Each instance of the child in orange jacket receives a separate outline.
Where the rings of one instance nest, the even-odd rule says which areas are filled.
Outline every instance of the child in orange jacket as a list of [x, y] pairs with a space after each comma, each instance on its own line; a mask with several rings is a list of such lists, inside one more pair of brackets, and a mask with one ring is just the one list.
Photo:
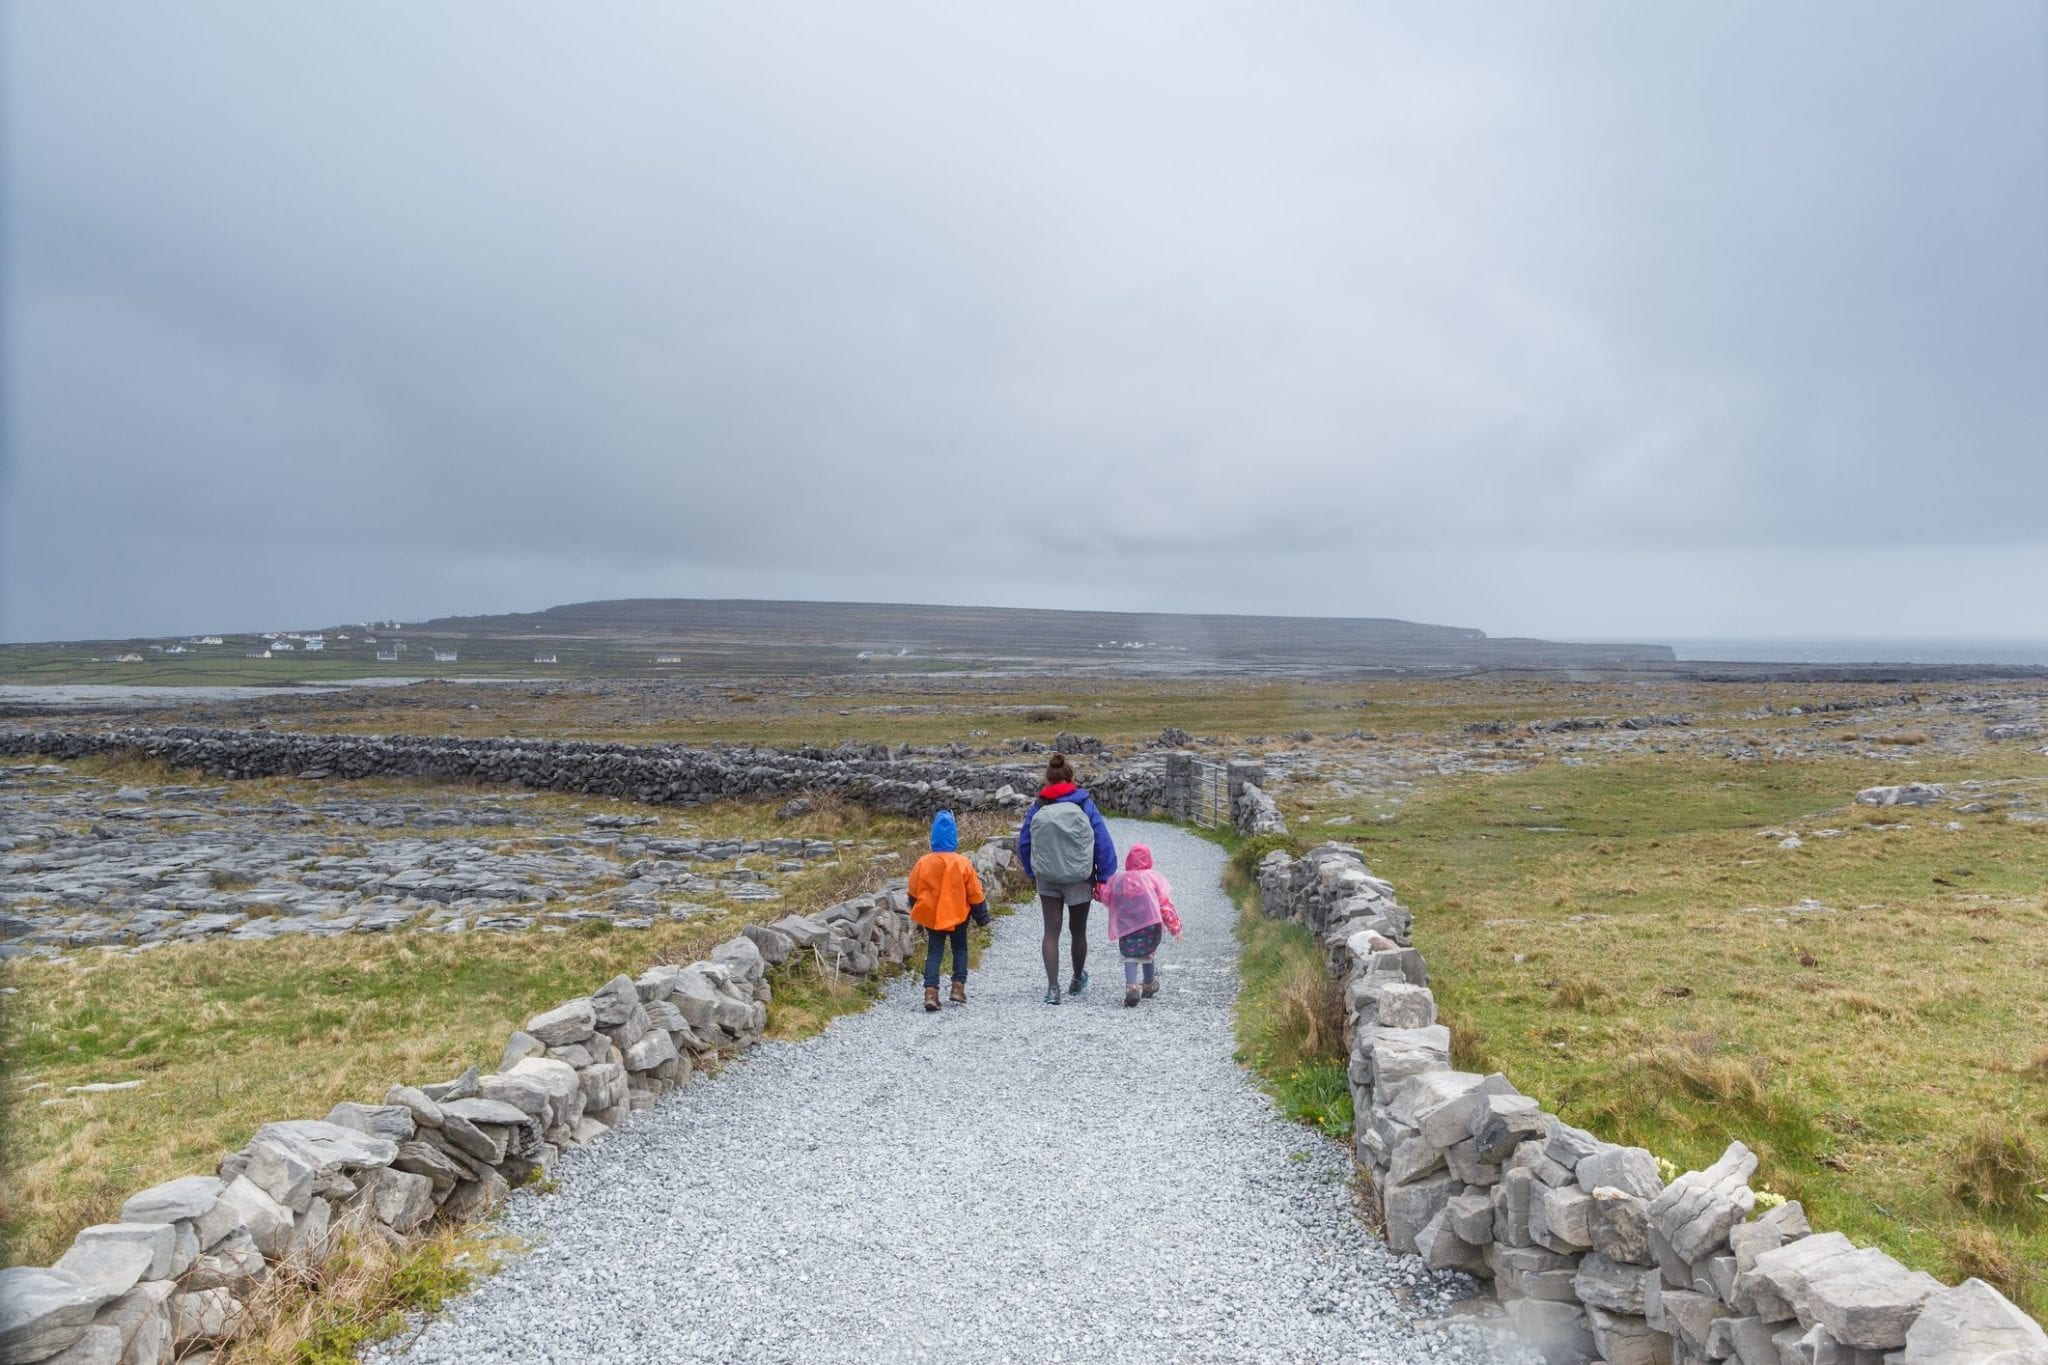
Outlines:
[[957, 1004], [967, 1003], [965, 985], [968, 973], [968, 920], [985, 926], [990, 919], [983, 887], [972, 861], [958, 853], [957, 825], [951, 812], [942, 810], [934, 817], [930, 839], [931, 851], [920, 858], [907, 878], [912, 920], [926, 929], [927, 951], [924, 969], [924, 1009], [930, 1013], [940, 1010], [939, 977], [944, 946], [951, 942], [953, 967], [950, 999]]

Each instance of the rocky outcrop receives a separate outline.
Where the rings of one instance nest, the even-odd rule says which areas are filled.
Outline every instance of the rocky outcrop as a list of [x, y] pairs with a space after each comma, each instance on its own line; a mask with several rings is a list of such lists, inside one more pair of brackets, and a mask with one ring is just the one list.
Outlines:
[[1453, 1070], [1423, 957], [1410, 944], [1411, 915], [1350, 845], [1325, 844], [1297, 858], [1276, 850], [1258, 868], [1262, 913], [1299, 922], [1322, 941], [1344, 986], [1357, 1161], [1371, 1174], [1390, 1246], [1420, 1255], [1432, 1268], [1459, 1270], [1490, 1281], [1520, 1334], [1553, 1364], [1667, 1365], [1734, 1360], [1742, 1365], [1893, 1360], [1949, 1365], [1992, 1359], [2048, 1363], [2048, 1338], [2015, 1306], [1978, 1280], [1951, 1289], [1837, 1233], [1813, 1234], [1799, 1203], [1780, 1203], [1758, 1215], [1754, 1154], [1738, 1141], [1711, 1166], [1664, 1182], [1649, 1151], [1610, 1144], [1545, 1112], [1504, 1077]]
[[[219, 1162], [216, 1175], [190, 1175], [138, 1192], [122, 1203], [119, 1222], [84, 1229], [55, 1267], [0, 1269], [0, 1365], [79, 1360], [165, 1363], [232, 1337], [245, 1321], [247, 1300], [275, 1275], [321, 1262], [343, 1229], [400, 1244], [438, 1221], [466, 1221], [492, 1210], [512, 1188], [545, 1178], [562, 1152], [598, 1140], [720, 1058], [751, 1047], [766, 1029], [774, 966], [807, 959], [831, 971], [863, 977], [902, 968], [914, 940], [901, 881], [878, 893], [747, 929], [695, 964], [654, 966], [533, 1016], [508, 1041], [494, 1072], [472, 1067], [450, 1081], [390, 1087], [379, 1103], [342, 1103], [322, 1118], [271, 1122]], [[987, 887], [1002, 887], [1018, 867], [1010, 845], [993, 840], [971, 855]]]

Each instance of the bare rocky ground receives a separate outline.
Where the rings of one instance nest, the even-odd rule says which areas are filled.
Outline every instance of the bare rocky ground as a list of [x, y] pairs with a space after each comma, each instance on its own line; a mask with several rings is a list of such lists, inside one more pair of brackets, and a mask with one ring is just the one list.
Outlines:
[[0, 769], [0, 798], [8, 813], [0, 834], [0, 957], [106, 947], [137, 949], [204, 938], [239, 941], [393, 931], [560, 930], [591, 920], [631, 929], [781, 897], [776, 880], [828, 860], [876, 855], [849, 840], [705, 837], [677, 814], [575, 816], [518, 791], [378, 796], [346, 783], [306, 783], [303, 797], [249, 798], [233, 782], [139, 786], [75, 772], [61, 765], [17, 765]]

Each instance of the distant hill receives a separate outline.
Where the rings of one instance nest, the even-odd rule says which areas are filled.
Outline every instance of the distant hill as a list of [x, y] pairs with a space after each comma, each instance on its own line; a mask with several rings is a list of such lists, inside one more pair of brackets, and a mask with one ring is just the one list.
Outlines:
[[1482, 630], [1378, 618], [1160, 614], [887, 604], [685, 599], [629, 599], [582, 603], [502, 616], [442, 618], [407, 627], [410, 633], [455, 639], [604, 644], [676, 651], [685, 663], [709, 667], [745, 663], [748, 671], [781, 662], [796, 671], [867, 671], [887, 668], [1052, 667], [1153, 674], [1274, 672], [1292, 674], [1381, 670], [1430, 672], [1492, 667], [1599, 668], [1669, 662], [1675, 657], [1666, 645], [1562, 644], [1530, 639], [1490, 639]]

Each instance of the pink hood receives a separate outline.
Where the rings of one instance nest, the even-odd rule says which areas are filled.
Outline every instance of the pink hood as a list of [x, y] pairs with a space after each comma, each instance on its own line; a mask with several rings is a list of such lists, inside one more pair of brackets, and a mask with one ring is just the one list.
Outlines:
[[1128, 849], [1122, 869], [1105, 883], [1102, 898], [1108, 910], [1106, 918], [1108, 935], [1113, 940], [1163, 922], [1171, 932], [1179, 933], [1179, 919], [1170, 897], [1171, 888], [1166, 879], [1153, 869], [1153, 859], [1148, 847], [1139, 843]]

